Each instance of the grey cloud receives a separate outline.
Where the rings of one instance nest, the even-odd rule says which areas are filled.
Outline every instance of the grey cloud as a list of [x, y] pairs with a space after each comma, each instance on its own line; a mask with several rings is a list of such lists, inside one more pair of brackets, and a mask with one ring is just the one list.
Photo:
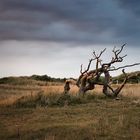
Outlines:
[[139, 8], [140, 2], [137, 0], [132, 1], [130, 0], [116, 0], [118, 1], [110, 0], [105, 1], [101, 0], [40, 0], [0, 0], [0, 7], [0, 40], [43, 40], [55, 42], [74, 42], [78, 43], [99, 44], [105, 43], [107, 44], [115, 42], [126, 42], [137, 45], [139, 44], [140, 28]]
[[138, 0], [132, 0], [134, 1], [130, 0], [119, 0], [120, 5], [123, 9], [124, 8], [133, 14], [135, 15], [133, 16], [138, 16], [140, 19], [140, 1]]
[[[54, 56], [55, 55], [53, 54], [59, 53], [65, 51], [64, 48], [64, 44], [60, 43], [59, 44], [57, 43], [51, 43], [39, 41], [1, 41], [0, 44], [0, 58], [6, 58], [4, 59], [9, 58], [19, 58], [24, 57], [22, 58], [30, 57], [35, 58], [44, 57], [48, 57], [53, 56], [55, 57], [54, 58], [54, 59], [58, 56]], [[69, 45], [66, 46], [69, 47]], [[60, 47], [61, 45], [61, 49]]]

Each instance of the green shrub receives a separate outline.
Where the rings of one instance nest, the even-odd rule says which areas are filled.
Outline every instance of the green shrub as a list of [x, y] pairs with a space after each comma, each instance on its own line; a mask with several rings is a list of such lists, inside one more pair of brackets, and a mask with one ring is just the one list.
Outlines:
[[42, 94], [44, 93], [40, 92], [35, 96], [23, 96], [17, 100], [14, 104], [15, 107], [25, 107], [23, 108], [29, 107], [33, 107], [33, 108], [39, 105], [39, 106], [43, 106], [46, 105], [46, 97]]
[[105, 99], [105, 97], [103, 96], [88, 94], [83, 97], [77, 96], [66, 94], [46, 95], [41, 91], [42, 92], [40, 92], [34, 96], [24, 96], [17, 100], [14, 104], [15, 107], [24, 108], [28, 107], [32, 108], [36, 108], [38, 106], [44, 107], [49, 106], [49, 107], [58, 106], [62, 107], [63, 106], [68, 105], [72, 105], [83, 104], [91, 102], [96, 102], [97, 99]]

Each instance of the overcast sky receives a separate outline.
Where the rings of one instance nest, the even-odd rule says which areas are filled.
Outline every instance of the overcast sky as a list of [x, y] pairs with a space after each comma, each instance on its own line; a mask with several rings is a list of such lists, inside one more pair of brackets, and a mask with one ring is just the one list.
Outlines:
[[[114, 46], [120, 47], [123, 43], [127, 43], [123, 53], [128, 55], [122, 65], [131, 64], [131, 63], [140, 62], [140, 0], [0, 0], [0, 77], [39, 74], [41, 75], [46, 74], [53, 77], [78, 77], [80, 66], [82, 63], [86, 67], [89, 59], [92, 55], [93, 50], [100, 52], [103, 48], [107, 48], [107, 52], [103, 56], [104, 62], [110, 61], [112, 53], [111, 50]], [[126, 69], [126, 72], [140, 70], [140, 66], [135, 66], [135, 67]], [[120, 73], [119, 70], [115, 75]], [[94, 68], [94, 63], [92, 67]]]

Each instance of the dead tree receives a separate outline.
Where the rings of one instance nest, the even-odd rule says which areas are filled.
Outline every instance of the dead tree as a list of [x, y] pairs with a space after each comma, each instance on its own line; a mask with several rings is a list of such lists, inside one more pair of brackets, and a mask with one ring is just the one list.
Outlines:
[[64, 90], [64, 94], [68, 94], [71, 88], [70, 89], [70, 84], [71, 84], [75, 85], [76, 83], [76, 79], [72, 78], [70, 78], [65, 81]]
[[70, 80], [66, 80], [65, 82], [64, 89], [64, 94], [67, 94], [69, 92], [70, 88]]
[[[119, 68], [114, 67], [114, 64], [119, 63], [121, 63], [127, 55], [121, 56], [121, 52], [123, 51], [124, 47], [127, 44], [123, 44], [120, 49], [116, 49], [114, 46], [114, 49], [111, 51], [113, 52], [113, 56], [109, 63], [102, 63], [101, 57], [102, 55], [106, 50], [106, 47], [105, 49], [101, 51], [99, 55], [98, 56], [94, 50], [93, 53], [93, 58], [90, 59], [87, 67], [86, 70], [83, 71], [83, 66], [81, 65], [80, 75], [76, 83], [79, 89], [79, 94], [82, 95], [80, 94], [84, 95], [88, 90], [93, 90], [95, 87], [95, 85], [102, 85], [103, 87], [103, 92], [106, 96], [117, 97], [120, 92], [126, 83], [128, 79], [127, 73], [126, 75], [124, 68], [127, 67], [129, 67], [137, 65], [139, 65], [140, 63], [135, 63], [135, 64], [118, 67]], [[111, 80], [110, 71], [115, 71], [120, 69], [124, 69], [122, 71], [125, 77], [123, 82], [117, 89], [113, 89], [110, 84], [110, 78]], [[94, 60], [96, 63], [96, 69], [92, 70], [90, 70], [91, 63], [93, 62]], [[104, 75], [104, 81], [102, 82], [101, 83], [100, 78], [103, 73]]]

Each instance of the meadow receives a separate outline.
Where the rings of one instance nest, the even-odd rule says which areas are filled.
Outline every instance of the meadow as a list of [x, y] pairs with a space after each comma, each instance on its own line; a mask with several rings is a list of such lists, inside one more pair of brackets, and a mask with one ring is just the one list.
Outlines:
[[52, 83], [46, 84], [40, 83], [42, 84], [14, 85], [4, 84], [0, 84], [0, 140], [8, 140], [6, 139], [15, 140], [79, 140], [140, 140], [140, 84], [127, 84], [124, 88], [119, 97], [119, 100], [108, 98], [103, 95], [101, 87], [97, 86], [95, 90], [89, 92], [83, 97], [78, 97], [78, 88], [72, 84], [69, 95], [63, 95], [63, 84], [56, 84]]

